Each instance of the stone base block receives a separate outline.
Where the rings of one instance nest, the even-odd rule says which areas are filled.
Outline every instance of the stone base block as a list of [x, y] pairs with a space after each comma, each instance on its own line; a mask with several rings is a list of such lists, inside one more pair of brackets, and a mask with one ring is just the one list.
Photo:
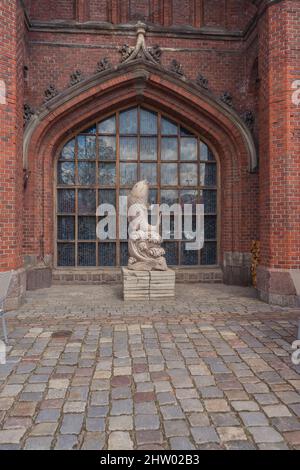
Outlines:
[[126, 268], [122, 268], [123, 292], [123, 296], [124, 300], [151, 300], [171, 298], [175, 298], [175, 272], [169, 268], [167, 271], [152, 271], [148, 272], [142, 271], [133, 271]]
[[5, 311], [15, 310], [22, 304], [25, 298], [26, 290], [26, 273], [25, 269], [21, 268], [21, 269], [13, 271], [12, 276], [8, 290], [8, 291], [4, 306]]
[[287, 270], [272, 269], [267, 267], [259, 266], [257, 270], [257, 288], [260, 299], [268, 303], [285, 307], [300, 307], [300, 270], [295, 269]]
[[251, 271], [251, 253], [233, 252], [224, 252], [223, 272], [224, 276], [223, 278], [225, 284], [230, 285], [249, 286], [252, 284]]
[[34, 290], [43, 288], [47, 288], [51, 287], [52, 283], [52, 269], [49, 267], [42, 266], [44, 267], [38, 267], [32, 268], [27, 270], [27, 290], [31, 291]]

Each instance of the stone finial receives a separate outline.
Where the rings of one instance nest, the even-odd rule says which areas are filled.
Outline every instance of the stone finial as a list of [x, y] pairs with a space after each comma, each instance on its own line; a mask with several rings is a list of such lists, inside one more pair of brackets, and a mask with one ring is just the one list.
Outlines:
[[208, 90], [208, 79], [207, 79], [200, 73], [199, 73], [196, 79], [196, 84], [202, 88], [206, 90]]
[[24, 126], [30, 121], [31, 117], [35, 114], [35, 110], [28, 104], [24, 104], [23, 113], [23, 120]]
[[127, 44], [125, 44], [118, 49], [121, 55], [121, 62], [126, 63], [130, 62], [136, 59], [143, 59], [152, 63], [157, 64], [160, 62], [161, 55], [162, 53], [160, 47], [156, 45], [150, 48], [147, 48], [145, 39], [146, 31], [146, 26], [144, 23], [138, 22], [136, 26], [137, 28], [137, 41], [135, 47], [131, 47]]
[[231, 94], [227, 91], [226, 91], [221, 95], [220, 100], [228, 106], [231, 107], [233, 107], [233, 98]]
[[77, 70], [71, 74], [70, 77], [70, 81], [69, 85], [71, 86], [75, 86], [74, 85], [81, 82], [84, 78], [82, 72], [79, 70]]
[[96, 73], [102, 72], [111, 68], [111, 65], [107, 57], [103, 57], [97, 64]]
[[171, 62], [170, 66], [170, 70], [178, 75], [183, 76], [184, 74], [182, 64], [180, 63], [175, 59], [174, 58]]

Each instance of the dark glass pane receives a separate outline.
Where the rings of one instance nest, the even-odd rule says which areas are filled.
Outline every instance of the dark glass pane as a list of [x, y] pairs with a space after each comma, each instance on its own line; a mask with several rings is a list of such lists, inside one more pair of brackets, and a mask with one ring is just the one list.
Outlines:
[[205, 143], [201, 142], [200, 143], [200, 160], [209, 161], [215, 161], [214, 155], [213, 154]]
[[94, 243], [79, 243], [78, 246], [78, 265], [81, 266], [96, 266], [96, 244]]
[[143, 180], [147, 180], [150, 184], [155, 185], [157, 182], [157, 164], [155, 163], [141, 163], [140, 166], [140, 179]]
[[94, 190], [78, 190], [78, 210], [79, 214], [85, 213], [94, 214], [96, 213], [96, 191]]
[[98, 132], [101, 134], [115, 134], [116, 132], [116, 121], [115, 116], [113, 116], [99, 123]]
[[204, 226], [205, 228], [205, 239], [216, 239], [217, 233], [217, 220], [216, 216], [205, 216]]
[[190, 221], [188, 225], [184, 226], [185, 222], [184, 220], [183, 225], [183, 239], [189, 241], [193, 241], [195, 240], [196, 226], [196, 216], [193, 216], [192, 219], [192, 226], [190, 229]]
[[198, 173], [197, 175], [198, 165], [196, 164], [185, 163], [180, 165], [180, 184], [183, 186], [197, 186], [198, 182]]
[[217, 171], [216, 164], [209, 164], [201, 163], [200, 166], [200, 171], [201, 185], [210, 186], [216, 186], [217, 182]]
[[63, 267], [71, 266], [75, 266], [75, 244], [65, 243], [59, 243], [57, 248], [58, 252], [57, 254], [58, 256], [58, 266]]
[[94, 126], [89, 127], [91, 128], [85, 129], [82, 131], [81, 132], [85, 134], [96, 134], [96, 125], [92, 125]]
[[137, 134], [137, 108], [135, 108], [130, 110], [124, 111], [120, 113], [120, 124], [119, 122], [120, 128], [120, 134]]
[[157, 138], [149, 137], [142, 137], [140, 140], [140, 159], [143, 160], [157, 160]]
[[128, 264], [128, 246], [127, 242], [121, 242], [120, 245], [120, 262], [121, 266], [127, 266]]
[[140, 132], [143, 136], [149, 134], [153, 135], [157, 134], [157, 114], [153, 112], [142, 109], [141, 108], [140, 115]]
[[64, 163], [58, 163], [58, 184], [73, 185], [75, 181], [75, 164], [73, 163], [66, 162]]
[[181, 138], [180, 143], [180, 156], [181, 160], [197, 160], [197, 148], [198, 142], [196, 138]]
[[81, 160], [87, 159], [88, 160], [92, 160], [96, 159], [96, 137], [94, 136], [89, 136], [79, 135], [78, 138], [78, 159]]
[[178, 183], [177, 164], [175, 163], [162, 163], [161, 166], [161, 184], [165, 186], [176, 186]]
[[164, 204], [173, 205], [174, 203], [178, 203], [178, 191], [176, 190], [161, 190], [161, 203]]
[[192, 132], [187, 129], [183, 127], [180, 127], [180, 135], [184, 137], [187, 137], [195, 135]]
[[201, 252], [201, 264], [204, 265], [213, 265], [217, 264], [217, 243], [215, 242], [205, 242], [203, 248]]
[[201, 203], [204, 204], [204, 209], [206, 214], [209, 213], [216, 213], [217, 209], [217, 191], [203, 190], [202, 194]]
[[101, 185], [107, 185], [111, 186], [115, 185], [116, 181], [116, 165], [113, 163], [100, 163], [99, 168], [99, 181]]
[[198, 191], [196, 190], [181, 190], [180, 193], [180, 197], [182, 206], [185, 204], [192, 204], [193, 208], [193, 211], [195, 211], [197, 202], [198, 202]]
[[198, 265], [198, 251], [196, 250], [186, 250], [185, 247], [186, 243], [182, 241], [181, 246], [181, 264], [183, 265], [187, 265], [191, 266], [194, 265]]
[[178, 131], [178, 128], [176, 123], [174, 123], [168, 119], [166, 118], [162, 118], [161, 121], [161, 134], [164, 135], [177, 135]]
[[63, 147], [60, 158], [63, 160], [74, 160], [75, 154], [75, 139], [73, 139], [70, 141]]
[[149, 203], [150, 205], [155, 204], [157, 204], [158, 200], [157, 202], [158, 193], [157, 195], [157, 190], [155, 189], [150, 189], [149, 192]]
[[165, 248], [166, 253], [165, 257], [166, 257], [167, 264], [170, 266], [174, 266], [178, 265], [178, 243], [174, 242], [165, 242], [163, 245], [164, 250]]
[[116, 139], [115, 137], [105, 136], [101, 136], [103, 137], [99, 137], [99, 159], [102, 160], [115, 160], [116, 158]]
[[78, 163], [78, 184], [87, 186], [90, 185], [95, 184], [96, 180], [96, 168], [95, 163], [89, 162], [82, 162]]
[[123, 160], [137, 160], [137, 138], [133, 137], [121, 137], [120, 140], [120, 159]]
[[161, 160], [178, 160], [178, 139], [176, 138], [162, 138], [161, 141]]
[[96, 218], [94, 217], [78, 217], [78, 239], [81, 240], [95, 240], [96, 238]]
[[120, 183], [123, 185], [129, 185], [133, 184], [137, 182], [137, 164], [133, 163], [121, 163], [120, 166]]
[[74, 213], [75, 211], [75, 191], [73, 190], [67, 190], [61, 189], [63, 190], [58, 190], [58, 212], [61, 213]]
[[99, 244], [99, 265], [102, 266], [115, 266], [116, 264], [116, 244], [111, 242], [106, 242], [108, 243], [103, 243]]
[[57, 236], [58, 240], [74, 240], [75, 238], [75, 217], [71, 216], [59, 216], [58, 219]]
[[114, 190], [106, 189], [103, 189], [99, 190], [99, 204], [110, 204], [116, 207], [116, 191]]

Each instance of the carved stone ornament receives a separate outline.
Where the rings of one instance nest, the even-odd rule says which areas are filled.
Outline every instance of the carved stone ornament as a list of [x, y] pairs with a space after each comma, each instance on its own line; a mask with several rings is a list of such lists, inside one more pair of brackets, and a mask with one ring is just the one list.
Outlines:
[[148, 181], [144, 180], [134, 184], [128, 198], [128, 211], [129, 233], [129, 239], [128, 244], [129, 254], [128, 269], [138, 271], [164, 271], [168, 270], [165, 258], [165, 250], [161, 247], [162, 239], [159, 232], [160, 220], [159, 215], [156, 226], [148, 224], [148, 208], [149, 186]]
[[101, 59], [97, 64], [96, 72], [102, 72], [111, 68], [111, 65], [107, 57], [105, 57]]
[[77, 70], [71, 74], [70, 77], [70, 81], [69, 85], [71, 86], [76, 85], [76, 84], [81, 82], [84, 78], [82, 72], [79, 70]]
[[224, 102], [227, 106], [232, 107], [233, 107], [233, 100], [232, 96], [229, 92], [225, 91], [221, 96], [220, 98], [222, 102]]
[[35, 110], [28, 104], [24, 104], [23, 114], [23, 118], [24, 126], [30, 121], [31, 117], [35, 114]]
[[58, 90], [56, 89], [55, 85], [52, 84], [51, 83], [45, 91], [44, 94], [45, 96], [44, 101], [47, 102], [59, 94]]
[[242, 118], [244, 121], [247, 127], [252, 131], [254, 127], [255, 117], [252, 111], [248, 110], [249, 111], [245, 111], [242, 115]]
[[135, 47], [131, 47], [127, 44], [125, 44], [118, 49], [121, 55], [121, 62], [126, 63], [136, 59], [143, 59], [155, 64], [160, 63], [161, 51], [158, 45], [156, 45], [150, 48], [146, 47], [145, 37], [146, 33], [146, 27], [143, 23], [139, 22], [137, 24], [137, 41]]
[[202, 88], [206, 90], [208, 90], [208, 79], [207, 79], [200, 73], [199, 73], [196, 79], [196, 84]]
[[181, 76], [185, 75], [184, 74], [182, 65], [175, 59], [174, 58], [171, 62], [170, 67], [170, 71], [171, 71]]

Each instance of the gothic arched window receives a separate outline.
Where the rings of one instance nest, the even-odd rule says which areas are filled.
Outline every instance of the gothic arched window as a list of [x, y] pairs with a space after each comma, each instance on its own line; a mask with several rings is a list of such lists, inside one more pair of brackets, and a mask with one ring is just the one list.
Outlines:
[[57, 267], [72, 267], [121, 266], [127, 264], [127, 242], [120, 240], [118, 226], [116, 240], [99, 241], [96, 236], [96, 226], [99, 219], [96, 215], [96, 209], [100, 203], [112, 203], [118, 209], [119, 196], [127, 194], [135, 182], [146, 178], [151, 187], [150, 196], [152, 203], [204, 203], [205, 211], [205, 244], [201, 251], [185, 251], [185, 241], [168, 240], [164, 244], [168, 264], [185, 266], [214, 265], [218, 263], [217, 250], [217, 163], [213, 154], [199, 136], [183, 127], [180, 123], [174, 121], [160, 113], [140, 106], [132, 108], [120, 111], [95, 123], [75, 135], [65, 144], [60, 153], [57, 164], [57, 240], [56, 261]]

